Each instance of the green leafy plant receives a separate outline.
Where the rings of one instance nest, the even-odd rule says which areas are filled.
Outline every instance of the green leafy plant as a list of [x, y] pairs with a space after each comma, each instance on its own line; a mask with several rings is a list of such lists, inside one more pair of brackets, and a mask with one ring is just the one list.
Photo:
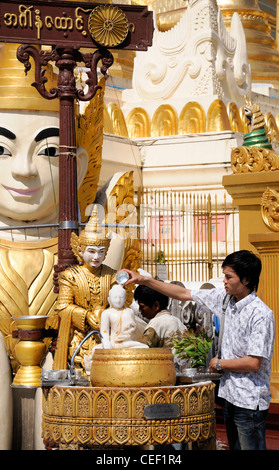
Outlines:
[[181, 359], [189, 359], [191, 362], [191, 367], [195, 367], [206, 366], [206, 358], [212, 343], [212, 339], [208, 338], [207, 334], [205, 330], [188, 330], [183, 333], [182, 339], [173, 339], [174, 350], [175, 354]]
[[160, 264], [164, 264], [165, 262], [166, 261], [164, 252], [161, 250], [159, 251], [158, 251], [156, 259], [155, 258], [156, 263]]

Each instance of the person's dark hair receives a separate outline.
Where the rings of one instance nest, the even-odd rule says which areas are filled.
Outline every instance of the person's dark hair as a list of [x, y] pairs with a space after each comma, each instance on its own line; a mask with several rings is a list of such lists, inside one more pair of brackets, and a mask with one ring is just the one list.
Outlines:
[[247, 250], [241, 250], [230, 254], [225, 259], [222, 264], [222, 268], [228, 266], [232, 268], [236, 273], [239, 277], [242, 282], [245, 277], [248, 282], [247, 286], [252, 292], [253, 290], [257, 291], [262, 265], [260, 258], [252, 252]]
[[143, 285], [138, 285], [140, 286], [137, 286], [134, 292], [134, 298], [137, 302], [142, 303], [146, 305], [151, 308], [157, 300], [160, 306], [160, 310], [163, 310], [167, 308], [169, 300], [169, 298], [155, 290]]

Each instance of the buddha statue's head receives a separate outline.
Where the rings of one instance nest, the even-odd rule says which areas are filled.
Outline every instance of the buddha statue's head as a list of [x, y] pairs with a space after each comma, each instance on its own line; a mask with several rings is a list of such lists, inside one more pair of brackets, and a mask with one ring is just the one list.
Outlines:
[[126, 292], [124, 288], [120, 285], [115, 285], [110, 289], [108, 299], [110, 306], [116, 308], [116, 309], [120, 309], [124, 307], [126, 298]]

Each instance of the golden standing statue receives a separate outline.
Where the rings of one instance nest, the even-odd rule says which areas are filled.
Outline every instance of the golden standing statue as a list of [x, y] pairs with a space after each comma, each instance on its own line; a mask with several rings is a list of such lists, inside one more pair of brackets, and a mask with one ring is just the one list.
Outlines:
[[[116, 283], [115, 278], [116, 271], [102, 263], [110, 245], [110, 237], [104, 234], [104, 230], [100, 226], [97, 211], [94, 210], [89, 222], [79, 236], [73, 233], [71, 239], [71, 245], [74, 253], [81, 265], [72, 266], [59, 274], [59, 292], [56, 309], [60, 318], [59, 332], [53, 367], [55, 369], [68, 369], [67, 365], [79, 344], [91, 330], [100, 330], [100, 321], [102, 312], [108, 307], [108, 296], [110, 288]], [[91, 336], [84, 343], [75, 357], [75, 368], [84, 370], [84, 355], [90, 355], [99, 338]]]

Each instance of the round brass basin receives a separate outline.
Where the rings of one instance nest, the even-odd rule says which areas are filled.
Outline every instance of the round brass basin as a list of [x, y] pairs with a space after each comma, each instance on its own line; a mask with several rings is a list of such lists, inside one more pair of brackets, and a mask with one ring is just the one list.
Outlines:
[[96, 349], [94, 353], [90, 377], [92, 386], [101, 387], [134, 387], [175, 385], [176, 381], [176, 373], [171, 350], [164, 348], [150, 348], [142, 349]]

